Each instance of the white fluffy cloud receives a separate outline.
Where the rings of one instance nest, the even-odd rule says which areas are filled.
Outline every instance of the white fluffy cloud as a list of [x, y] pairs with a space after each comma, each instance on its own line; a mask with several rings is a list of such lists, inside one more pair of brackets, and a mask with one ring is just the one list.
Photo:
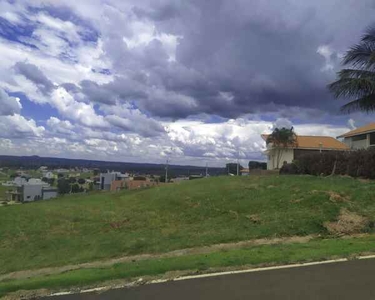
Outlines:
[[7, 116], [0, 116], [0, 137], [7, 138], [20, 138], [37, 137], [41, 137], [46, 129], [42, 126], [37, 126], [36, 122], [31, 119], [29, 120], [18, 114]]
[[15, 97], [10, 97], [4, 90], [0, 88], [0, 116], [12, 115], [18, 113], [16, 114], [20, 113], [22, 106], [20, 102], [20, 99]]
[[76, 101], [73, 96], [66, 91], [63, 87], [59, 87], [52, 92], [51, 97], [51, 104], [59, 111], [61, 115], [67, 118], [71, 119], [89, 127], [108, 128], [109, 125], [102, 116], [98, 115], [95, 111], [93, 106], [94, 105]]

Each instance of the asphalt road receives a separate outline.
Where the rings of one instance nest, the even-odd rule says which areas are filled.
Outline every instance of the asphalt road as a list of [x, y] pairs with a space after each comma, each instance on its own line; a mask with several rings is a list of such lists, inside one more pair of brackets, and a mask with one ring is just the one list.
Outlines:
[[98, 294], [94, 293], [51, 297], [47, 299], [53, 300], [125, 300], [129, 299], [134, 300], [139, 299], [172, 300], [210, 299], [214, 300], [241, 299], [252, 299], [269, 300], [274, 299], [303, 300], [317, 299], [321, 300], [348, 299], [375, 300], [375, 259], [367, 259], [295, 268], [263, 271], [258, 272], [193, 279], [146, 285], [133, 288], [113, 290]]

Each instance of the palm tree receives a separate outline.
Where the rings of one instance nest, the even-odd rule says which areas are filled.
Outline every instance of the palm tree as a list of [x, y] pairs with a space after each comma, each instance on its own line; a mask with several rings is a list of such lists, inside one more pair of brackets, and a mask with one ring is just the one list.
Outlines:
[[276, 161], [276, 169], [279, 169], [281, 159], [285, 150], [289, 148], [294, 147], [297, 145], [297, 137], [294, 131], [293, 127], [289, 128], [291, 129], [285, 128], [275, 128], [271, 134], [267, 137], [267, 144], [272, 144], [271, 148], [275, 155]]
[[336, 98], [344, 97], [345, 98], [355, 99], [340, 108], [342, 112], [347, 113], [358, 111], [371, 112], [375, 111], [375, 27], [371, 27], [366, 31], [361, 40], [360, 43], [351, 47], [344, 57], [342, 62], [344, 66], [349, 65], [350, 68], [341, 70], [338, 74], [338, 80], [328, 85], [329, 90], [333, 93]]

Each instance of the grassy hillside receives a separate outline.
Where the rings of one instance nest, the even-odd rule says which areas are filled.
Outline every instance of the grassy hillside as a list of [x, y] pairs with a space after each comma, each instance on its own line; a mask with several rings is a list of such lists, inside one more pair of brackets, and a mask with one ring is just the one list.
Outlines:
[[327, 221], [334, 221], [340, 213], [340, 209], [345, 208], [375, 221], [375, 183], [337, 177], [327, 178], [304, 176], [275, 176], [273, 177], [221, 177], [184, 182], [179, 184], [137, 191], [126, 191], [114, 194], [108, 193], [68, 196], [53, 200], [37, 202], [23, 205], [0, 207], [0, 274], [4, 274], [12, 271], [70, 264], [130, 254], [163, 252], [190, 247], [265, 237], [317, 234], [328, 234], [327, 229], [322, 224]]

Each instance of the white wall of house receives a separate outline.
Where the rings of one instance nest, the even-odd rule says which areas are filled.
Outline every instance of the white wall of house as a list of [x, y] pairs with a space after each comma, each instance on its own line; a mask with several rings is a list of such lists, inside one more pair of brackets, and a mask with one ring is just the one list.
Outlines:
[[[267, 166], [267, 170], [273, 170], [277, 168], [277, 150], [273, 149], [269, 149], [268, 151]], [[286, 163], [290, 163], [293, 161], [294, 157], [294, 150], [292, 149], [284, 149], [282, 152], [279, 164], [279, 168], [281, 168], [283, 164], [284, 161], [288, 162]]]
[[43, 199], [44, 200], [53, 199], [51, 198], [56, 198], [57, 196], [57, 190], [51, 189], [47, 189], [42, 191]]
[[23, 202], [29, 202], [42, 199], [42, 191], [43, 185], [41, 184], [26, 184], [22, 186]]

